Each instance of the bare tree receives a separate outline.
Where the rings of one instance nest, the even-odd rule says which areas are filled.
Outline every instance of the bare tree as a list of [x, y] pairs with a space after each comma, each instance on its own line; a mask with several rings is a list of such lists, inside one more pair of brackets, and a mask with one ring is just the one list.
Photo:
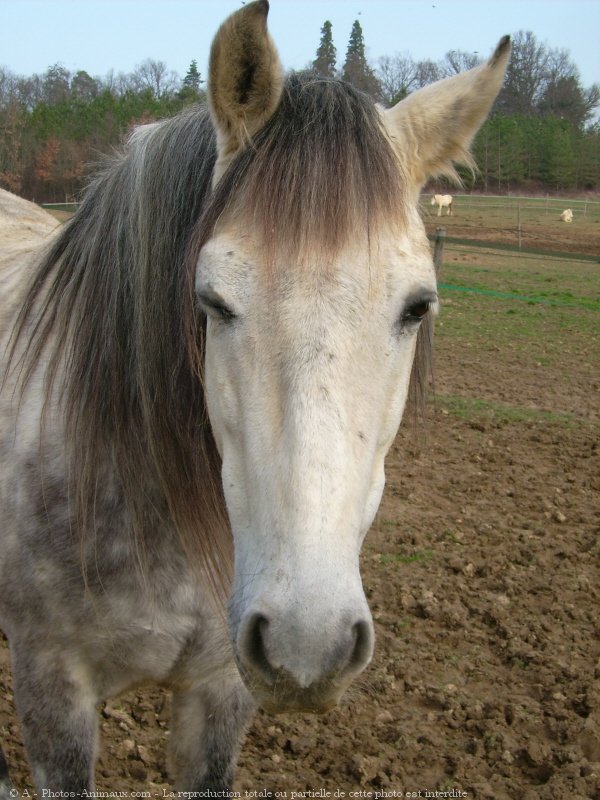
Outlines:
[[407, 52], [392, 57], [384, 56], [378, 60], [376, 74], [381, 90], [382, 100], [388, 107], [393, 105], [408, 95], [415, 88], [417, 80], [417, 64]]
[[34, 74], [28, 77], [19, 77], [17, 81], [16, 90], [16, 97], [18, 102], [30, 112], [39, 103], [45, 101], [45, 78], [39, 74]]
[[5, 67], [0, 66], [0, 110], [11, 104], [16, 98], [18, 77]]
[[578, 127], [582, 127], [598, 107], [600, 100], [600, 86], [594, 85], [587, 90], [582, 89], [579, 73], [568, 52], [563, 49], [550, 48], [538, 41], [531, 31], [519, 31], [513, 38], [513, 49], [504, 86], [500, 94], [497, 107], [502, 112], [508, 114], [521, 114], [525, 116], [550, 115], [569, 120]]
[[160, 98], [164, 96], [170, 96], [179, 90], [181, 82], [176, 73], [168, 68], [164, 62], [151, 59], [147, 59], [138, 65], [132, 74], [132, 84], [139, 91], [150, 90], [156, 98]]
[[128, 91], [136, 91], [136, 87], [132, 78], [131, 74], [127, 74], [122, 72], [116, 73], [111, 69], [104, 77], [99, 80], [99, 85], [100, 91], [107, 91], [116, 96], [122, 96]]
[[444, 77], [444, 76], [439, 64], [430, 60], [417, 61], [416, 70], [415, 89], [421, 88]]
[[470, 53], [465, 51], [457, 50], [451, 50], [446, 53], [441, 68], [442, 73], [446, 76], [454, 75], [473, 68], [482, 62], [482, 60], [477, 52]]

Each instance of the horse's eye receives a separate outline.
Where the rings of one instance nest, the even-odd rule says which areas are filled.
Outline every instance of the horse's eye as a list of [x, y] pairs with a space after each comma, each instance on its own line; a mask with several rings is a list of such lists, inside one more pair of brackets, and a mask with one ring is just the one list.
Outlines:
[[419, 321], [425, 317], [429, 310], [431, 305], [431, 301], [419, 301], [410, 305], [405, 311], [403, 317], [404, 321]]
[[236, 315], [221, 299], [214, 295], [205, 293], [201, 293], [199, 296], [199, 301], [201, 306], [207, 315], [225, 322], [228, 322], [235, 319]]

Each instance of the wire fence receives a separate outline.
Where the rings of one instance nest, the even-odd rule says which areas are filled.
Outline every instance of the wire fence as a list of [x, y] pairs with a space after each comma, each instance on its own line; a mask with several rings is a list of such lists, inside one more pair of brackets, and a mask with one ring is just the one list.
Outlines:
[[64, 211], [74, 213], [77, 209], [80, 203], [76, 202], [66, 202], [62, 203], [41, 203], [42, 208], [47, 209], [59, 211]]
[[[536, 252], [540, 254], [554, 254], [597, 261], [600, 257], [600, 201], [595, 199], [543, 198], [479, 195], [453, 195], [452, 215], [448, 217], [446, 209], [442, 209], [442, 215], [438, 217], [438, 207], [431, 205], [432, 194], [421, 195], [421, 211], [428, 229], [433, 224], [446, 226], [447, 230], [447, 241], [467, 245], [495, 247], [501, 249]], [[573, 214], [572, 222], [561, 222], [561, 213], [569, 207]]]
[[[498, 209], [504, 211], [533, 211], [547, 215], [558, 214], [568, 208], [572, 209], [575, 217], [600, 216], [600, 199], [585, 198], [581, 199], [546, 197], [539, 198], [522, 196], [502, 195], [453, 194], [453, 209], [460, 208], [465, 208], [469, 210], [480, 208], [491, 209]], [[421, 194], [421, 205], [430, 206], [433, 193]]]

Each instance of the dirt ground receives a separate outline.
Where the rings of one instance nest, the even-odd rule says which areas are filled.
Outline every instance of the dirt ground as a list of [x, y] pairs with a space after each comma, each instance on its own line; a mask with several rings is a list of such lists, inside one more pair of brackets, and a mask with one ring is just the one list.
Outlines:
[[[362, 553], [364, 585], [375, 620], [377, 643], [374, 661], [336, 710], [323, 717], [257, 715], [243, 749], [235, 788], [243, 794], [264, 789], [286, 793], [324, 790], [343, 798], [358, 790], [362, 797], [461, 797], [484, 800], [600, 800], [600, 383], [598, 335], [591, 344], [573, 334], [570, 348], [558, 347], [543, 364], [534, 350], [516, 351], [498, 341], [448, 335], [456, 308], [449, 297], [436, 344], [436, 403], [431, 405], [427, 425], [404, 423], [387, 461], [387, 487], [377, 520]], [[169, 736], [169, 698], [159, 691], [139, 691], [100, 709], [103, 749], [98, 768], [98, 788], [110, 791], [168, 789], [164, 750]], [[13, 710], [7, 650], [0, 646], [0, 735], [16, 786], [32, 787]], [[504, 414], [493, 405], [500, 397], [507, 406]], [[463, 406], [444, 398], [466, 398]], [[483, 402], [476, 406], [466, 401], [474, 396]], [[508, 414], [509, 405], [525, 411]]]

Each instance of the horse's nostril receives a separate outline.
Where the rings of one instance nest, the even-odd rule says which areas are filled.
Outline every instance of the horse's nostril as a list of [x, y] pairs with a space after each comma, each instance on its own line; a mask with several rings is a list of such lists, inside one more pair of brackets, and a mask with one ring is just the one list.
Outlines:
[[245, 621], [239, 646], [244, 661], [255, 670], [259, 672], [263, 680], [270, 684], [274, 682], [275, 674], [274, 670], [268, 659], [264, 639], [269, 623], [268, 618], [262, 614], [256, 613]]
[[[287, 621], [289, 617], [284, 616], [280, 619], [267, 616], [260, 610], [254, 609], [243, 618], [236, 639], [238, 657], [242, 675], [251, 690], [260, 685], [279, 695], [292, 692], [295, 698], [299, 691], [305, 699], [312, 692], [329, 692], [336, 691], [345, 685], [367, 665], [371, 658], [373, 649], [373, 630], [370, 621], [360, 618], [355, 623], [339, 620], [337, 626], [322, 622], [322, 627], [311, 628], [290, 622], [284, 627], [282, 620]], [[319, 705], [314, 698], [310, 702]]]
[[352, 631], [354, 636], [354, 647], [348, 664], [345, 671], [361, 669], [369, 662], [372, 656], [373, 648], [373, 633], [372, 626], [366, 621], [359, 621], [353, 625]]

